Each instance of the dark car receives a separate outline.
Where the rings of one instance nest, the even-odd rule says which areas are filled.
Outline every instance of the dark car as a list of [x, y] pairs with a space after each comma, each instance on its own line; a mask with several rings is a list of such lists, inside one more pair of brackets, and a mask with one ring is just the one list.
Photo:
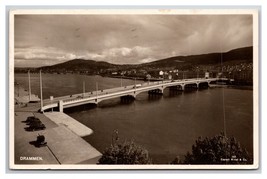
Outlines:
[[29, 116], [25, 122], [29, 125], [34, 122], [39, 121], [40, 121], [40, 119], [33, 116], [30, 116], [30, 118]]
[[34, 131], [43, 130], [47, 127], [40, 121], [35, 121], [29, 124], [31, 125], [28, 127], [29, 132], [30, 131]]

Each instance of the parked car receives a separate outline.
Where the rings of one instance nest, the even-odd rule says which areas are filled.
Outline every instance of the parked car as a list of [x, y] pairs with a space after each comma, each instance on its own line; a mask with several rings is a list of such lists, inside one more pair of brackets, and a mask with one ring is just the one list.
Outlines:
[[40, 121], [35, 121], [29, 124], [31, 125], [28, 127], [29, 132], [30, 131], [35, 131], [42, 130], [46, 129], [46, 126]]
[[31, 117], [28, 117], [26, 121], [25, 121], [27, 125], [29, 125], [34, 122], [39, 121], [40, 121], [40, 119], [33, 116], [29, 116]]

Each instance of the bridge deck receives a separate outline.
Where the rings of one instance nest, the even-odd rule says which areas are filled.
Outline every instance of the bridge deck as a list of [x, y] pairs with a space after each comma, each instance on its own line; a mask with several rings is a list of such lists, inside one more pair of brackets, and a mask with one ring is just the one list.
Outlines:
[[139, 93], [159, 88], [163, 90], [164, 88], [168, 87], [181, 85], [182, 86], [190, 84], [195, 84], [204, 83], [219, 80], [223, 78], [199, 78], [195, 79], [173, 80], [150, 82], [139, 84], [138, 83], [138, 87], [133, 85], [132, 85], [101, 90], [77, 94], [73, 94], [68, 96], [64, 96], [55, 98], [52, 102], [48, 100], [44, 100], [44, 105], [42, 109], [42, 110], [46, 110], [51, 108], [58, 107], [58, 101], [61, 100], [63, 101], [63, 106], [74, 107], [72, 106], [80, 105], [88, 103], [96, 103], [102, 100], [105, 100], [126, 95], [134, 95], [134, 97]]

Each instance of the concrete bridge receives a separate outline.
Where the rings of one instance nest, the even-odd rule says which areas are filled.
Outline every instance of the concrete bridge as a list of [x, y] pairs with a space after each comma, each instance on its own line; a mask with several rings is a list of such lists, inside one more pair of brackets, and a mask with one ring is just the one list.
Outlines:
[[165, 81], [149, 82], [145, 83], [132, 85], [121, 87], [96, 91], [77, 94], [75, 94], [68, 96], [57, 97], [52, 102], [48, 99], [43, 101], [43, 106], [40, 111], [48, 110], [54, 108], [58, 108], [60, 112], [63, 112], [63, 109], [66, 108], [82, 105], [91, 103], [96, 104], [104, 100], [121, 97], [131, 98], [135, 99], [137, 95], [143, 92], [147, 92], [150, 94], [163, 94], [164, 89], [169, 87], [173, 89], [179, 90], [183, 90], [188, 87], [197, 89], [204, 85], [209, 86], [210, 82], [225, 81], [229, 79], [223, 78], [207, 78], [209, 79], [201, 78], [196, 79], [173, 80]]

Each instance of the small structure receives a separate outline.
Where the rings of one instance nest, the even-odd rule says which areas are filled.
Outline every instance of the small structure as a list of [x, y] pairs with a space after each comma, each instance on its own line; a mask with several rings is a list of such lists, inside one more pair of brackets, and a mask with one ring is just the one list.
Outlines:
[[205, 78], [208, 79], [209, 77], [209, 72], [205, 72]]

